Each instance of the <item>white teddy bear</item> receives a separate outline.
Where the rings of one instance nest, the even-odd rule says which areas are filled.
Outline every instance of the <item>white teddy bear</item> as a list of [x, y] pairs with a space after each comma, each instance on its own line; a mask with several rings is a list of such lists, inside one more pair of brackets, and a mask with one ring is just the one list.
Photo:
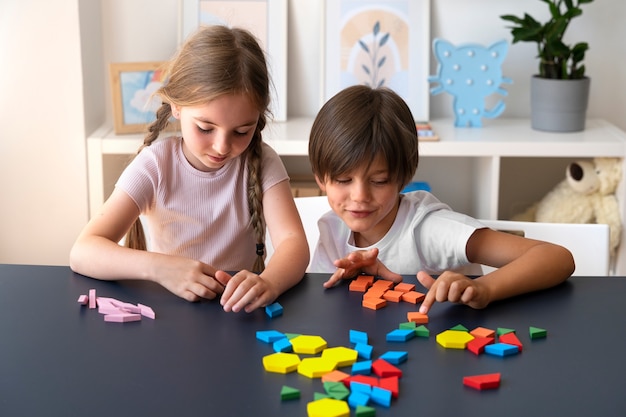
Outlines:
[[577, 161], [569, 164], [566, 170], [566, 178], [558, 184], [538, 202], [523, 213], [514, 216], [513, 220], [558, 223], [593, 223], [609, 225], [611, 257], [615, 255], [620, 242], [622, 225], [618, 202], [615, 193], [622, 177], [622, 161], [618, 158], [595, 158], [591, 161]]

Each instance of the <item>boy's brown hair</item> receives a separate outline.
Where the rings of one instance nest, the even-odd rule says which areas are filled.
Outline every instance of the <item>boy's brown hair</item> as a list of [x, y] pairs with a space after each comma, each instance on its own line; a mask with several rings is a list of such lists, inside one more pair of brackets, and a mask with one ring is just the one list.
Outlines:
[[362, 85], [355, 85], [342, 90], [325, 103], [314, 120], [309, 139], [309, 158], [313, 172], [322, 182], [335, 179], [344, 174], [371, 165], [376, 157], [381, 156], [387, 165], [390, 181], [398, 184], [399, 191], [410, 182], [417, 168], [419, 156], [417, 130], [415, 121], [407, 104], [398, 94], [387, 88], [372, 88]]

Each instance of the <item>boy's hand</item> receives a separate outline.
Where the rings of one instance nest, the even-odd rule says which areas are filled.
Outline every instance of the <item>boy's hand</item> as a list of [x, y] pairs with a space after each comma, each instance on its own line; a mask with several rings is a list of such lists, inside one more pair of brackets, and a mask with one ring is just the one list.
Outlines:
[[257, 308], [265, 306], [274, 301], [278, 295], [274, 289], [267, 280], [256, 274], [245, 270], [243, 270], [232, 276], [223, 271], [216, 271], [215, 276], [217, 281], [224, 285], [224, 290], [221, 297], [220, 302], [225, 312], [238, 312], [242, 310], [249, 313]]
[[326, 288], [330, 288], [337, 284], [342, 279], [350, 279], [361, 273], [377, 276], [397, 283], [402, 281], [402, 276], [391, 271], [381, 262], [377, 258], [379, 252], [377, 248], [367, 250], [361, 250], [353, 252], [344, 258], [336, 260], [333, 264], [338, 268], [328, 280], [322, 285]]
[[481, 281], [472, 279], [458, 273], [446, 271], [435, 279], [425, 272], [421, 271], [417, 273], [417, 279], [428, 291], [420, 307], [419, 313], [427, 314], [434, 301], [443, 302], [447, 301], [464, 304], [476, 309], [485, 308], [489, 302], [489, 290]]

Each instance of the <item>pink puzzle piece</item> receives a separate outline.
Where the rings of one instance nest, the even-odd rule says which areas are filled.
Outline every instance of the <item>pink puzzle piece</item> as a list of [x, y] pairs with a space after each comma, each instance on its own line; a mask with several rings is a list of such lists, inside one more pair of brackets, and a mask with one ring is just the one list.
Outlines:
[[96, 290], [94, 289], [90, 289], [89, 292], [89, 308], [91, 309], [95, 309], [97, 305], [96, 296]]
[[141, 304], [137, 304], [140, 310], [141, 315], [151, 319], [155, 319], [155, 313], [151, 307]]
[[130, 313], [124, 313], [118, 314], [120, 313], [116, 314], [108, 314], [104, 316], [104, 321], [107, 322], [119, 322], [123, 323], [128, 322], [139, 321], [141, 320], [141, 316], [140, 314]]

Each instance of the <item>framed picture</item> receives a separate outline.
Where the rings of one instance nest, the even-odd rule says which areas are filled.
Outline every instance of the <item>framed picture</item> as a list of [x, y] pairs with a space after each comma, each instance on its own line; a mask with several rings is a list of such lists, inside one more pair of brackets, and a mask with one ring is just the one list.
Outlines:
[[146, 131], [146, 125], [155, 120], [157, 111], [161, 104], [160, 100], [152, 95], [162, 84], [164, 75], [163, 68], [164, 62], [147, 62], [143, 63], [110, 63], [110, 81], [112, 93], [114, 124], [114, 130], [116, 134], [139, 133]]
[[287, 115], [287, 0], [183, 0], [182, 26], [181, 41], [200, 26], [219, 24], [231, 27], [237, 26], [247, 29], [254, 34], [265, 51], [272, 84], [271, 110], [275, 121], [286, 121]]
[[325, 29], [323, 78], [324, 82], [322, 102], [326, 101], [342, 89], [352, 85], [364, 84], [376, 87], [385, 86], [397, 92], [408, 104], [416, 121], [425, 121], [429, 119], [429, 86], [428, 82], [430, 49], [430, 0], [325, 0]]

